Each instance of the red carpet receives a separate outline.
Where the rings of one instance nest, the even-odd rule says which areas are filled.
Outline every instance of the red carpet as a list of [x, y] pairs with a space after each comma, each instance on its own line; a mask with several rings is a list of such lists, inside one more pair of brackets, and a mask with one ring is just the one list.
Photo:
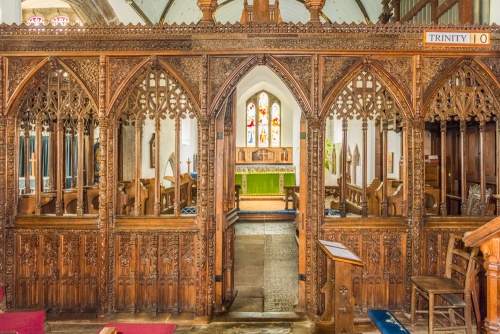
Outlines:
[[16, 332], [19, 334], [45, 334], [44, 328], [45, 316], [45, 311], [34, 311], [32, 312], [12, 312], [0, 313], [0, 331], [5, 332]]
[[173, 334], [176, 327], [176, 325], [174, 324], [146, 323], [108, 323], [105, 327], [115, 327], [118, 334]]

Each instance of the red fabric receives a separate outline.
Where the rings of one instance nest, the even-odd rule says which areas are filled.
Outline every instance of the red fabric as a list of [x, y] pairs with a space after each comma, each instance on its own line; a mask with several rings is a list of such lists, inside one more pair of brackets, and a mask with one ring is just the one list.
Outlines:
[[104, 327], [115, 327], [118, 334], [172, 334], [176, 328], [175, 324], [150, 323], [109, 323]]
[[7, 332], [18, 332], [18, 334], [44, 334], [45, 312], [43, 311], [35, 311], [31, 312], [12, 312], [0, 313], [0, 331]]

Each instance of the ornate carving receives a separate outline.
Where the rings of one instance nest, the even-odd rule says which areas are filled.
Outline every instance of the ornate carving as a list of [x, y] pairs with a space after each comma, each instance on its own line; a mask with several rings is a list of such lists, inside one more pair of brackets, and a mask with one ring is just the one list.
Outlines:
[[219, 91], [224, 82], [227, 80], [246, 58], [247, 57], [210, 57], [209, 65], [210, 81], [211, 85], [210, 87], [211, 91], [210, 98], [211, 103], [213, 103], [216, 95]]
[[310, 56], [279, 56], [275, 57], [280, 60], [285, 66], [289, 71], [294, 79], [299, 83], [302, 90], [307, 93], [306, 96], [311, 96], [312, 74], [311, 68], [312, 64], [312, 60]]
[[486, 64], [488, 68], [493, 72], [499, 82], [500, 80], [500, 58], [481, 58], [481, 61]]
[[25, 80], [27, 76], [44, 58], [38, 57], [14, 57], [12, 58], [8, 58], [7, 61], [8, 68], [7, 69], [8, 80], [6, 84], [7, 86], [7, 93], [6, 100], [9, 101], [12, 96], [14, 92], [19, 86], [23, 80]]
[[110, 84], [109, 93], [109, 98], [114, 97], [115, 93], [122, 82], [126, 79], [128, 75], [133, 72], [137, 65], [142, 62], [145, 58], [137, 57], [129, 57], [125, 58], [109, 57], [109, 86]]
[[324, 99], [327, 95], [333, 88], [337, 81], [347, 73], [351, 68], [359, 59], [354, 57], [328, 57], [323, 57], [323, 87], [322, 96]]
[[446, 58], [423, 58], [421, 68], [421, 83], [424, 90], [424, 94], [422, 97], [424, 101], [427, 100], [427, 96], [429, 93], [433, 83], [437, 81], [444, 71], [453, 63], [454, 59]]
[[178, 73], [181, 74], [184, 81], [187, 85], [189, 90], [200, 105], [199, 97], [200, 99], [200, 84], [202, 76], [202, 59], [199, 57], [165, 57], [161, 58]]
[[391, 76], [398, 84], [399, 88], [403, 91], [406, 96], [411, 96], [411, 88], [412, 68], [412, 62], [411, 58], [398, 58], [392, 59], [378, 60]]
[[95, 102], [98, 98], [99, 78], [99, 58], [75, 58], [73, 59], [63, 59], [63, 62], [77, 75], [78, 75], [91, 94]]

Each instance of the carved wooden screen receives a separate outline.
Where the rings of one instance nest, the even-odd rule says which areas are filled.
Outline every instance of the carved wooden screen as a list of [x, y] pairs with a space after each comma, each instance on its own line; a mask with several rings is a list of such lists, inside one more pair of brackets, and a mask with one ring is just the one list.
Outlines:
[[[189, 173], [190, 155], [196, 154], [197, 146], [197, 124], [191, 103], [184, 89], [170, 73], [158, 66], [151, 66], [136, 82], [131, 92], [124, 103], [120, 120], [120, 146], [122, 158], [118, 189], [117, 214], [125, 215], [196, 214], [196, 179]], [[191, 129], [190, 137], [186, 139], [182, 133], [183, 125]], [[170, 159], [175, 156], [173, 167]], [[195, 122], [193, 125], [185, 122]]]
[[[397, 143], [396, 147], [392, 142], [390, 147], [395, 147], [398, 151], [397, 163], [402, 158], [401, 145], [401, 123], [400, 114], [394, 98], [381, 80], [369, 70], [362, 70], [352, 78], [336, 97], [327, 120], [325, 140], [336, 148], [335, 152], [341, 152], [341, 156], [331, 158], [339, 161], [342, 165], [334, 176], [330, 170], [325, 170], [326, 185], [332, 187], [339, 186], [338, 197], [334, 196], [327, 205], [326, 213], [344, 217], [348, 215], [402, 215], [404, 211], [404, 201], [402, 189], [402, 175], [396, 172], [389, 173], [387, 162], [389, 156], [393, 156], [394, 151], [388, 152], [388, 138]], [[348, 152], [355, 150], [356, 146], [360, 147], [360, 158], [361, 166], [357, 167]], [[357, 175], [357, 183], [350, 177]]]
[[45, 67], [32, 79], [33, 87], [22, 102], [18, 116], [20, 125], [19, 130], [19, 214], [77, 214], [92, 213], [92, 204], [87, 203], [91, 196], [98, 198], [98, 191], [95, 185], [93, 144], [98, 132], [95, 109], [88, 95], [73, 76], [59, 65], [56, 60], [51, 60], [51, 65]]
[[[497, 160], [494, 155], [486, 154], [487, 150], [491, 152], [496, 145], [498, 136], [497, 129], [498, 120], [495, 116], [498, 109], [494, 104], [493, 89], [498, 89], [493, 85], [485, 85], [484, 80], [487, 76], [474, 62], [466, 61], [452, 72], [441, 84], [431, 98], [427, 112], [426, 127], [427, 132], [426, 155], [426, 199], [434, 198], [425, 202], [438, 204], [438, 208], [427, 207], [427, 214], [456, 215], [470, 212], [467, 207], [469, 189], [475, 185], [481, 185], [481, 215], [494, 214], [495, 205], [486, 201], [488, 191], [498, 192], [498, 183]], [[433, 172], [431, 167], [435, 165], [438, 171]]]

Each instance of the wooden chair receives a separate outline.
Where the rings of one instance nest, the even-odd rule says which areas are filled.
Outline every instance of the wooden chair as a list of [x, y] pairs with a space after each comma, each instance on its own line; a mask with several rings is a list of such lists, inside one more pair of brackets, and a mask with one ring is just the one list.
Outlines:
[[[445, 277], [433, 276], [411, 276], [411, 324], [414, 325], [416, 313], [428, 313], [429, 333], [439, 330], [453, 331], [459, 329], [465, 329], [466, 334], [472, 334], [472, 324], [471, 277], [477, 263], [472, 259], [478, 254], [478, 248], [464, 249], [457, 246], [462, 245], [462, 237], [451, 233], [449, 241], [446, 258]], [[421, 296], [428, 301], [428, 308], [425, 310], [416, 310], [417, 298], [417, 294]], [[435, 322], [441, 325], [435, 328]], [[436, 296], [440, 297], [436, 301]]]

